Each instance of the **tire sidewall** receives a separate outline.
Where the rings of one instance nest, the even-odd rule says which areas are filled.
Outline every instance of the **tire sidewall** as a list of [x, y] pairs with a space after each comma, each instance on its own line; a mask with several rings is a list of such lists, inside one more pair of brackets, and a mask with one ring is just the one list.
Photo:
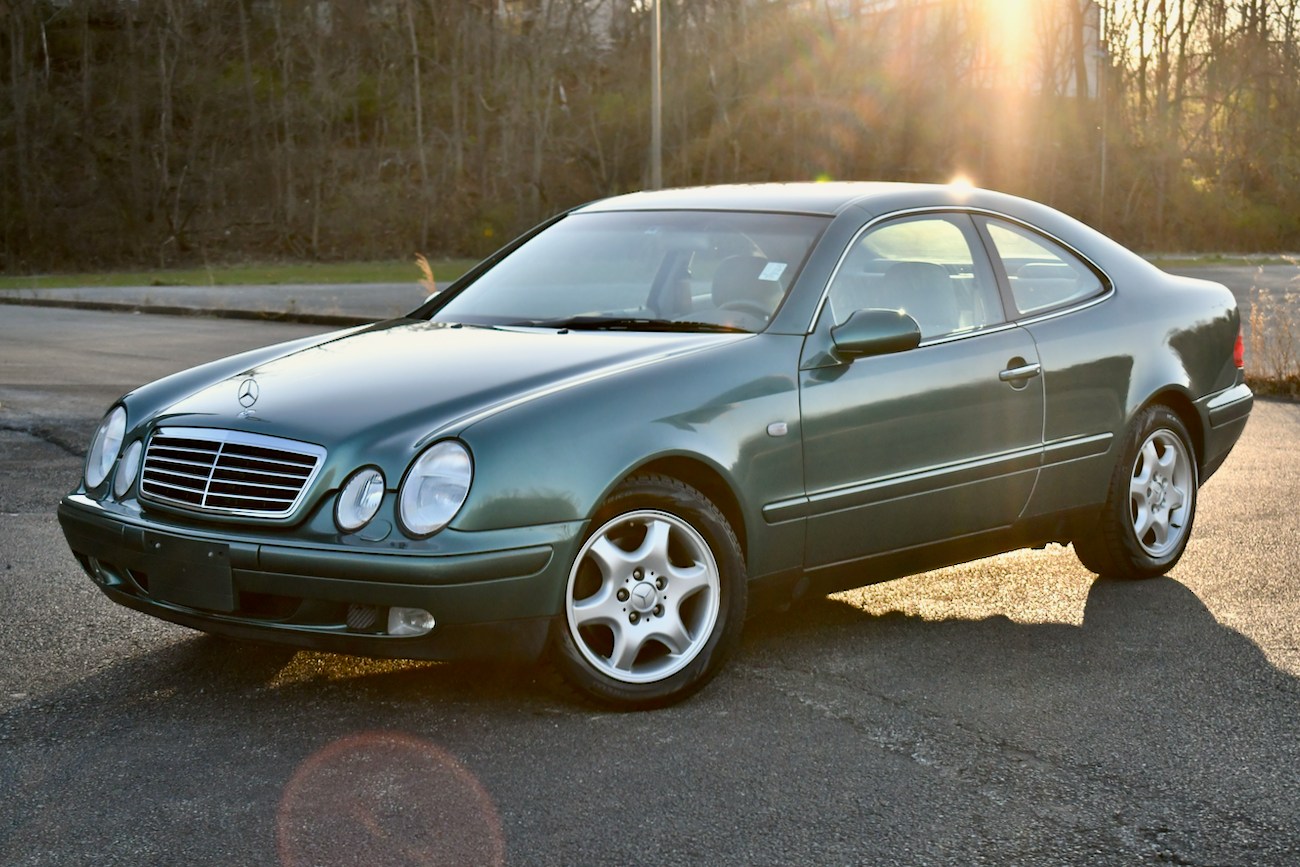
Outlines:
[[[680, 670], [661, 680], [648, 683], [625, 683], [594, 669], [581, 651], [563, 610], [552, 626], [553, 659], [567, 681], [585, 695], [603, 703], [629, 709], [662, 706], [684, 699], [705, 685], [738, 643], [746, 608], [746, 570], [738, 542], [726, 519], [705, 496], [690, 486], [664, 477], [638, 476], [620, 485], [594, 514], [577, 550], [581, 551], [593, 534], [621, 515], [640, 510], [655, 510], [673, 514], [699, 532], [715, 558], [719, 580], [719, 609], [711, 635], [695, 657]], [[571, 580], [566, 576], [563, 605], [567, 608]], [[571, 576], [574, 565], [571, 561], [567, 575]]]
[[[1184, 553], [1192, 532], [1199, 493], [1199, 470], [1196, 459], [1196, 452], [1186, 427], [1178, 415], [1163, 406], [1152, 406], [1143, 411], [1130, 428], [1123, 459], [1117, 469], [1112, 483], [1110, 520], [1117, 522], [1118, 534], [1117, 540], [1134, 572], [1143, 576], [1153, 576], [1165, 573], [1175, 565]], [[1188, 458], [1192, 475], [1191, 491], [1192, 503], [1179, 544], [1164, 556], [1153, 558], [1137, 540], [1130, 511], [1129, 488], [1140, 450], [1149, 437], [1162, 430], [1168, 431], [1178, 438]]]

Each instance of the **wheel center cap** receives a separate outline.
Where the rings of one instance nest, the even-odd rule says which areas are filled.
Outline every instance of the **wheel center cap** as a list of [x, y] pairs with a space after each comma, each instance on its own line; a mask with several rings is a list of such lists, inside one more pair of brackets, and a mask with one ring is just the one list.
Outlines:
[[657, 592], [655, 586], [648, 582], [640, 582], [632, 589], [630, 598], [633, 608], [639, 612], [645, 613], [653, 609], [656, 602]]

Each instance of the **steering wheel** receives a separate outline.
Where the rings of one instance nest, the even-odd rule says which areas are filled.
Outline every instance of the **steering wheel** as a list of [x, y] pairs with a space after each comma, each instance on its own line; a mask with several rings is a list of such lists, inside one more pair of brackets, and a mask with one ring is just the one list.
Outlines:
[[735, 311], [756, 316], [766, 321], [770, 318], [771, 312], [767, 307], [759, 302], [748, 299], [739, 299], [727, 302], [718, 306], [717, 310]]

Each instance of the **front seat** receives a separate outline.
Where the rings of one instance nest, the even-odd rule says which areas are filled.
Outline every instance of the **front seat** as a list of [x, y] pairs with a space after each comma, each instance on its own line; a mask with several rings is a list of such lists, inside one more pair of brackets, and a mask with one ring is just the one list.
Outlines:
[[942, 265], [926, 262], [897, 262], [884, 273], [881, 292], [887, 306], [901, 310], [910, 315], [918, 322], [923, 337], [938, 336], [958, 330], [960, 326], [960, 313], [954, 287], [948, 272]]

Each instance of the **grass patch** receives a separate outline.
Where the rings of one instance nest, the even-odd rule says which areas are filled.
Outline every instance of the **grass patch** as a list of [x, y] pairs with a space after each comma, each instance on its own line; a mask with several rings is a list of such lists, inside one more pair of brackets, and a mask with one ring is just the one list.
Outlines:
[[[477, 263], [474, 259], [441, 259], [432, 261], [419, 259], [332, 263], [255, 263], [182, 269], [14, 276], [0, 274], [0, 291], [127, 286], [209, 286], [377, 283], [408, 283], [428, 285], [430, 279], [442, 284], [454, 281]], [[1241, 311], [1250, 324], [1246, 381], [1257, 395], [1300, 400], [1300, 324], [1295, 313], [1300, 301], [1292, 292], [1278, 298], [1256, 291], [1248, 309]], [[1300, 266], [1295, 256], [1207, 254], [1194, 256], [1174, 255], [1152, 255], [1145, 257], [1160, 268], [1194, 268], [1200, 266], [1233, 265], [1242, 266], [1281, 265]]]
[[[385, 260], [366, 262], [313, 263], [253, 263], [163, 270], [94, 272], [30, 275], [0, 275], [0, 291], [94, 287], [264, 285], [424, 282], [428, 277], [415, 260]], [[1188, 268], [1222, 265], [1252, 266], [1297, 264], [1296, 258], [1284, 255], [1245, 255], [1211, 254], [1199, 255], [1153, 254], [1145, 257], [1159, 268]], [[478, 262], [474, 259], [457, 258], [428, 261], [434, 280], [443, 284], [458, 278]]]
[[1257, 397], [1300, 402], [1300, 377], [1292, 376], [1279, 380], [1269, 379], [1247, 374], [1246, 383]]
[[[0, 274], [0, 290], [19, 290], [129, 286], [193, 286], [382, 283], [420, 283], [426, 276], [413, 260], [389, 260], [370, 262], [316, 263], [257, 263], [168, 270], [9, 276]], [[440, 283], [451, 282], [477, 263], [472, 259], [442, 259], [428, 262], [432, 275]]]
[[1300, 298], [1296, 293], [1287, 292], [1280, 297], [1257, 291], [1252, 296], [1248, 320], [1250, 328], [1248, 347], [1247, 382], [1258, 395], [1295, 399], [1300, 398], [1300, 323], [1295, 312]]
[[1144, 254], [1144, 258], [1159, 268], [1166, 270], [1173, 268], [1183, 269], [1220, 266], [1247, 266], [1252, 267], [1286, 265], [1297, 265], [1297, 257], [1285, 254], [1217, 254]]

